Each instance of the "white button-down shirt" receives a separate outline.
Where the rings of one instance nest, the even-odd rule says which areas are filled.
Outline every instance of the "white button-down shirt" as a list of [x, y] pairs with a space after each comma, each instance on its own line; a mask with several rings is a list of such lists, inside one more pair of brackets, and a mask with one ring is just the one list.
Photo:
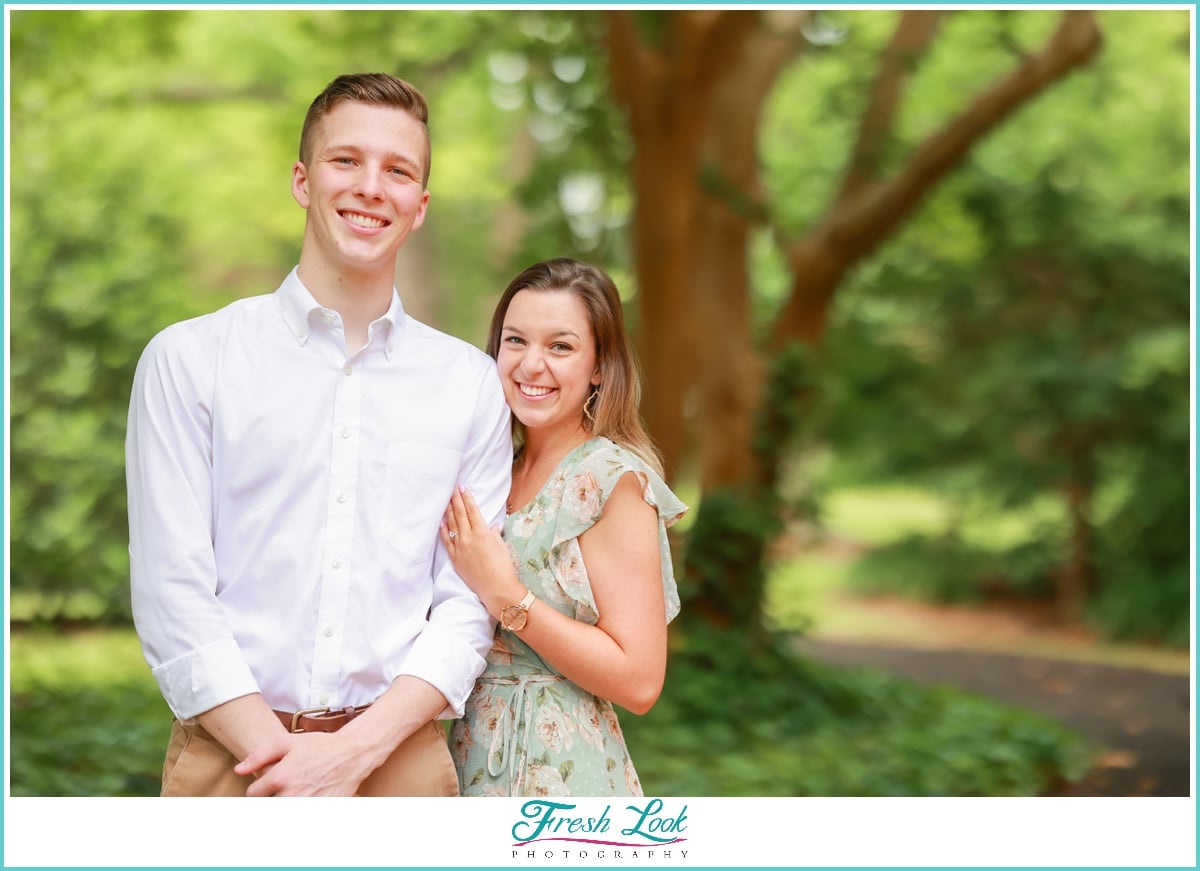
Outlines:
[[184, 720], [256, 690], [277, 711], [365, 705], [381, 695], [398, 675], [414, 675], [437, 687], [450, 703], [442, 717], [460, 716], [491, 643], [495, 622], [453, 569], [436, 532], [455, 485], [466, 485], [492, 524], [502, 522], [510, 483], [512, 450], [509, 417], [493, 362], [478, 349], [406, 317], [395, 291], [388, 313], [370, 325], [367, 346], [348, 357], [340, 315], [319, 305], [293, 271], [274, 294], [240, 300], [217, 312], [170, 326], [149, 342], [135, 374], [126, 447], [133, 613], [143, 650], [171, 710]]

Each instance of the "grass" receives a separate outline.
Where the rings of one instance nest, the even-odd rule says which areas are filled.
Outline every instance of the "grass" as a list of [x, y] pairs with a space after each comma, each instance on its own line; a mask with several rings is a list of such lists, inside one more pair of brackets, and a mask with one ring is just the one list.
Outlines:
[[951, 515], [944, 501], [926, 491], [902, 487], [867, 488], [863, 487], [845, 487], [832, 492], [822, 501], [822, 524], [831, 536], [846, 539], [867, 546], [878, 546], [898, 540], [908, 535], [935, 533], [945, 528], [950, 521]]
[[156, 692], [156, 685], [142, 655], [139, 642], [133, 629], [127, 628], [86, 630], [69, 633], [48, 629], [32, 629], [13, 632], [10, 653], [11, 683], [14, 694], [31, 691], [39, 687], [56, 685], [64, 688], [139, 683]]
[[[822, 504], [822, 524], [832, 537], [849, 540], [864, 546], [873, 547], [894, 543], [912, 535], [936, 535], [949, 529], [954, 520], [954, 514], [948, 502], [937, 494], [914, 487], [892, 486], [866, 487], [842, 487], [828, 494]], [[991, 550], [1001, 551], [1041, 534], [1041, 528], [1063, 523], [1062, 504], [1052, 499], [1042, 498], [1019, 509], [976, 513], [964, 518], [960, 531], [965, 543]]]

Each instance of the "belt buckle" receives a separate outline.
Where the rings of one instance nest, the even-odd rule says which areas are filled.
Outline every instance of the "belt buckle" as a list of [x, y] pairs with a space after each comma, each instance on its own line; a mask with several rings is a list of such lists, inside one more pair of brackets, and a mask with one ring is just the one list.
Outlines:
[[298, 728], [299, 719], [306, 716], [327, 714], [331, 712], [330, 708], [326, 706], [306, 709], [295, 712], [292, 716], [290, 733], [300, 733], [305, 730]]

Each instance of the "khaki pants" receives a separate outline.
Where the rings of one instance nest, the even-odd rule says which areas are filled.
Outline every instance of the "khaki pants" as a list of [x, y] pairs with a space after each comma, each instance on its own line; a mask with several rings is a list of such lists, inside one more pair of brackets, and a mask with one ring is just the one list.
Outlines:
[[[455, 796], [459, 794], [456, 771], [446, 743], [443, 724], [432, 720], [420, 728], [396, 749], [387, 760], [360, 785], [358, 796]], [[254, 777], [236, 775], [233, 770], [238, 760], [199, 725], [186, 726], [174, 721], [163, 770], [162, 796], [244, 796]]]

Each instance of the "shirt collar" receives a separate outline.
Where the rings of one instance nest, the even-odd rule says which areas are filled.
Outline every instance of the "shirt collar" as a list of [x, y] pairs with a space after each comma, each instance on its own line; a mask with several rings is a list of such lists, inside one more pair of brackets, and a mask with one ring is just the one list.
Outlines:
[[[301, 346], [306, 345], [312, 328], [309, 318], [322, 316], [327, 310], [317, 302], [298, 276], [298, 267], [294, 267], [274, 295], [275, 305], [288, 329]], [[370, 334], [373, 339], [379, 333], [379, 340], [383, 342], [386, 356], [391, 360], [406, 317], [398, 292], [393, 287], [391, 303], [386, 313], [370, 325]]]

